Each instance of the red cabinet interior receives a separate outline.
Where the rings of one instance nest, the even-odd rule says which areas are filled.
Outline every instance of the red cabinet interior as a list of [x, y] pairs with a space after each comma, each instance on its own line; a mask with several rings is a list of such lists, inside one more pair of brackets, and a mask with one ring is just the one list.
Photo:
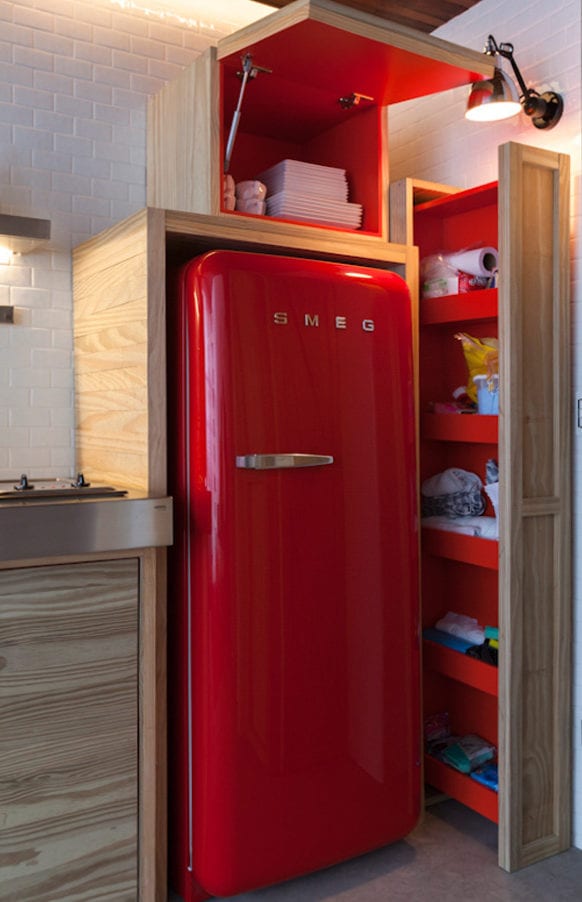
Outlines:
[[498, 804], [497, 793], [485, 786], [481, 785], [437, 760], [426, 755], [425, 762], [425, 775], [427, 782], [440, 788], [442, 792], [456, 799], [494, 822], [498, 822]]
[[[497, 289], [491, 288], [451, 296], [420, 300], [419, 381], [420, 422], [420, 471], [421, 481], [452, 466], [475, 472], [485, 482], [486, 460], [497, 457], [498, 425], [496, 416], [433, 413], [431, 402], [451, 400], [453, 390], [468, 383], [468, 373], [461, 343], [454, 336], [461, 331], [476, 337], [497, 337]], [[422, 533], [422, 572], [423, 628], [431, 627], [450, 610], [476, 618], [481, 625], [498, 626], [498, 541], [427, 528]], [[454, 735], [476, 733], [497, 746], [498, 738], [497, 693], [497, 668], [425, 639], [423, 646], [424, 678], [423, 682], [424, 716], [447, 711]], [[470, 247], [497, 246], [497, 185], [492, 184], [418, 204], [414, 217], [414, 241], [419, 245], [420, 260], [432, 254], [456, 252]], [[425, 756], [425, 780], [494, 821], [497, 821], [497, 793], [436, 759]], [[494, 516], [491, 504], [487, 501], [486, 515]]]
[[[350, 189], [349, 200], [363, 205], [362, 232], [382, 235], [383, 193], [386, 180], [388, 151], [384, 118], [387, 105], [471, 83], [479, 77], [477, 73], [452, 62], [433, 58], [427, 42], [427, 57], [410, 49], [417, 44], [397, 34], [395, 44], [372, 38], [378, 27], [359, 23], [360, 34], [308, 17], [273, 33], [263, 33], [243, 48], [240, 41], [235, 52], [219, 50], [220, 71], [221, 146], [223, 154], [240, 91], [241, 60], [245, 53], [250, 53], [255, 65], [272, 70], [248, 81], [230, 171], [236, 181], [255, 178], [259, 172], [287, 158], [345, 168]], [[351, 107], [339, 100], [356, 95], [356, 102]], [[319, 16], [317, 6], [306, 15]]]
[[490, 183], [419, 205], [415, 212], [415, 242], [421, 248], [421, 261], [423, 256], [440, 252], [451, 252], [474, 246], [496, 246], [498, 226], [497, 215], [497, 183]]
[[[349, 187], [349, 201], [362, 204], [363, 208], [362, 232], [381, 234], [381, 173], [382, 131], [381, 118], [385, 111], [375, 106], [343, 112], [339, 120], [324, 130], [300, 140], [302, 130], [295, 132], [285, 124], [279, 137], [248, 131], [250, 124], [246, 120], [244, 108], [230, 169], [235, 182], [256, 178], [258, 173], [285, 159], [292, 159], [345, 169]], [[231, 96], [225, 99], [224, 142], [228, 134], [232, 113], [237, 101]], [[224, 78], [225, 96], [228, 90], [231, 95], [238, 89], [238, 78], [235, 86], [232, 79]], [[284, 101], [276, 101], [279, 118], [287, 106]], [[267, 124], [275, 121], [270, 114], [265, 114], [264, 119]], [[291, 123], [298, 119], [289, 112]], [[252, 103], [259, 102], [257, 96], [252, 96]]]

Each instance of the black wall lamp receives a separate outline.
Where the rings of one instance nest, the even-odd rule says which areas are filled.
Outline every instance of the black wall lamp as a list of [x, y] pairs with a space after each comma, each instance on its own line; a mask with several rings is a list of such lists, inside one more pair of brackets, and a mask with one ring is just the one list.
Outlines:
[[519, 97], [514, 83], [502, 71], [496, 62], [493, 78], [474, 83], [469, 99], [465, 118], [475, 121], [488, 121], [504, 119], [514, 115], [522, 110], [531, 118], [535, 127], [539, 129], [553, 128], [561, 117], [563, 110], [563, 101], [561, 95], [551, 91], [540, 94], [532, 88], [527, 88], [513, 56], [514, 49], [512, 43], [503, 43], [498, 45], [493, 36], [489, 34], [484, 53], [490, 56], [499, 56], [510, 61], [521, 92]]

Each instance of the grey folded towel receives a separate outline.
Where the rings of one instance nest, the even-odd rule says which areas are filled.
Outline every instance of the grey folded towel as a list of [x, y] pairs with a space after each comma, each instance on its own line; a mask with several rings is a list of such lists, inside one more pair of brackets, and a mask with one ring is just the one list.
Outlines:
[[421, 500], [422, 516], [448, 516], [452, 517], [477, 516], [482, 515], [486, 507], [486, 503], [482, 493], [483, 485], [481, 480], [477, 474], [458, 468], [450, 468], [422, 482], [421, 491]]

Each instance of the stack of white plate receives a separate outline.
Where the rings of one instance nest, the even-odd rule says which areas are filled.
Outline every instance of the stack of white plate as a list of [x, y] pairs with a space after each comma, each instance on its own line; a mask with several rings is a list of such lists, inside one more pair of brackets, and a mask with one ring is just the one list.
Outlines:
[[286, 159], [256, 176], [268, 188], [266, 215], [303, 221], [313, 221], [328, 225], [355, 229], [360, 228], [362, 219], [362, 205], [348, 202], [348, 187], [345, 170], [327, 166]]

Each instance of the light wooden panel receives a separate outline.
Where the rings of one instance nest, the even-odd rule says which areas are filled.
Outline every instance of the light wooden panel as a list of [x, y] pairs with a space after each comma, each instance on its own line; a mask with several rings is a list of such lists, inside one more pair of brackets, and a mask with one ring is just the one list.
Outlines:
[[167, 896], [167, 691], [166, 668], [166, 549], [150, 549], [140, 558], [140, 754], [139, 758], [140, 790], [139, 847], [140, 902], [166, 902]]
[[501, 521], [500, 566], [500, 864], [510, 871], [567, 848], [570, 844], [571, 769], [571, 577], [570, 526], [571, 522], [568, 213], [569, 185], [569, 158], [563, 155], [511, 143], [500, 147], [500, 272], [499, 305], [500, 327], [500, 517]]
[[[414, 178], [405, 178], [389, 184], [389, 233], [390, 241], [414, 247], [414, 206], [456, 193], [462, 189], [456, 187]], [[420, 367], [419, 354], [419, 299], [420, 293], [418, 248], [415, 247], [416, 257], [416, 265], [409, 268], [407, 278], [412, 300], [413, 328], [413, 338], [417, 435], [417, 455], [419, 460], [420, 415], [419, 392]], [[420, 493], [420, 484], [417, 489]]]
[[215, 216], [191, 215], [176, 211], [167, 211], [165, 220], [168, 239], [172, 245], [194, 243], [196, 239], [212, 242], [216, 246], [236, 246], [246, 249], [267, 249], [280, 253], [290, 252], [299, 255], [348, 261], [385, 267], [404, 275], [409, 267], [414, 267], [418, 255], [413, 248], [398, 244], [389, 244], [378, 237], [340, 230], [314, 228], [313, 226], [281, 222], [274, 219], [258, 218], [249, 222], [249, 218], [226, 214]]
[[90, 480], [162, 494], [166, 487], [165, 428], [165, 403], [164, 284], [165, 262], [163, 216], [160, 211], [143, 211], [120, 225], [103, 233], [75, 250], [73, 256], [76, 436], [77, 466]]
[[[462, 189], [456, 187], [414, 178], [404, 178], [389, 185], [389, 241], [408, 246], [414, 245], [414, 206], [456, 193]], [[420, 290], [418, 249], [414, 248], [417, 256], [416, 265], [408, 267], [407, 280], [413, 302], [413, 333], [417, 406], [417, 427], [418, 421], [419, 353], [418, 345], [419, 335], [419, 296]]]
[[[167, 902], [167, 819], [166, 674], [166, 550], [162, 548], [150, 548], [135, 552], [139, 568], [139, 633], [139, 698], [134, 699], [135, 705], [139, 704], [139, 896], [140, 902]], [[58, 556], [58, 565], [73, 565], [90, 561], [106, 568], [108, 561], [128, 560], [128, 551], [110, 552], [105, 560], [103, 554]], [[55, 581], [59, 582], [54, 559], [40, 558], [17, 562], [0, 562], [0, 581], [2, 572], [24, 566], [28, 570], [54, 565]], [[86, 579], [85, 589], [88, 597], [94, 571], [90, 569], [82, 574]], [[110, 574], [114, 577], [115, 567]]]
[[366, 12], [349, 8], [329, 0], [296, 0], [284, 8], [242, 29], [220, 41], [217, 56], [219, 60], [235, 52], [244, 51], [252, 44], [303, 21], [309, 19], [415, 54], [477, 73], [483, 73], [488, 78], [493, 71], [492, 63], [479, 52], [466, 49], [430, 35], [426, 35], [394, 22], [388, 22]]
[[0, 803], [1, 817], [0, 896], [6, 902], [78, 902], [86, 899], [137, 900], [138, 724], [138, 598], [137, 563], [135, 559], [3, 571], [0, 575], [0, 654], [2, 659], [0, 705]]
[[[382, 0], [382, 4], [376, 0], [342, 0], [345, 5], [383, 18], [409, 26], [421, 31], [431, 32], [474, 5], [479, 0], [462, 0], [458, 2], [451, 0], [408, 0], [405, 5], [398, 0]], [[280, 8], [289, 4], [293, 0], [257, 0], [262, 3]]]
[[389, 184], [389, 236], [391, 242], [403, 244], [414, 244], [414, 225], [413, 210], [415, 205], [456, 193], [462, 189], [451, 186], [413, 178], [405, 178]]
[[558, 738], [553, 715], [554, 693], [548, 691], [548, 676], [553, 670], [554, 643], [556, 626], [559, 622], [552, 584], [555, 552], [554, 516], [550, 514], [545, 516], [526, 517], [523, 523], [523, 542], [526, 549], [523, 579], [523, 593], [529, 607], [536, 612], [536, 631], [528, 631], [528, 641], [523, 644], [522, 667], [528, 677], [523, 686], [522, 711], [523, 774], [521, 780], [523, 799], [527, 801], [523, 809], [522, 841], [526, 846], [554, 833], [554, 774], [553, 759]]
[[210, 48], [148, 102], [147, 161], [147, 202], [149, 206], [199, 213], [214, 214], [219, 211], [221, 174], [219, 122], [219, 90], [215, 48]]
[[[499, 234], [501, 285], [499, 289], [500, 367], [500, 580], [499, 591], [501, 647], [499, 681], [499, 864], [512, 871], [568, 848], [570, 841], [571, 772], [571, 581], [569, 296], [568, 233], [569, 161], [566, 156], [510, 143], [500, 149], [499, 190]], [[413, 241], [412, 206], [451, 192], [446, 186], [407, 178], [390, 187], [391, 240]]]

